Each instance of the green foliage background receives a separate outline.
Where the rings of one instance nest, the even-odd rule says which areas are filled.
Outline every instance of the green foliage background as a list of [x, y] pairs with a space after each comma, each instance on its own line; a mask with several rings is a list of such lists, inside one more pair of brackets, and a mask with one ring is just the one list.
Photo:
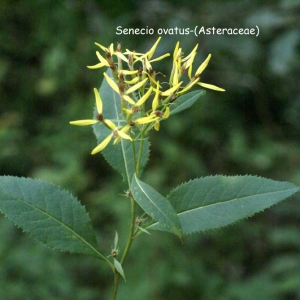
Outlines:
[[[121, 41], [123, 47], [143, 51], [148, 50], [158, 36], [115, 35], [116, 26], [140, 28], [144, 27], [161, 28], [205, 26], [227, 28], [260, 26], [260, 36], [196, 36], [164, 35], [158, 52], [171, 52], [179, 39], [187, 54], [199, 42], [196, 64], [203, 61], [212, 52], [212, 59], [202, 78], [203, 82], [211, 83], [227, 89], [225, 94], [209, 91], [193, 108], [162, 123], [160, 132], [151, 134], [151, 159], [143, 179], [163, 194], [182, 182], [191, 178], [215, 174], [253, 174], [300, 185], [300, 55], [299, 0], [263, 1], [190, 1], [188, 5], [180, 1], [118, 1], [32, 0], [14, 1], [2, 0], [0, 8], [0, 175], [17, 175], [45, 179], [55, 183], [77, 195], [90, 213], [98, 240], [109, 253], [113, 244], [114, 230], [118, 230], [122, 248], [128, 231], [129, 203], [122, 195], [124, 187], [120, 176], [111, 170], [101, 155], [90, 156], [90, 151], [97, 145], [91, 129], [69, 126], [68, 121], [91, 117], [94, 103], [93, 87], [100, 87], [103, 70], [88, 70], [85, 66], [97, 63], [94, 41], [107, 45]], [[127, 282], [121, 284], [119, 299], [300, 299], [300, 216], [299, 195], [263, 213], [224, 229], [186, 237], [183, 245], [171, 235], [153, 232], [138, 239], [125, 266]], [[95, 259], [52, 252], [24, 235], [7, 220], [0, 216], [0, 299], [104, 299], [109, 296], [112, 272], [102, 262]], [[156, 64], [156, 69], [166, 74], [170, 73], [170, 64]]]

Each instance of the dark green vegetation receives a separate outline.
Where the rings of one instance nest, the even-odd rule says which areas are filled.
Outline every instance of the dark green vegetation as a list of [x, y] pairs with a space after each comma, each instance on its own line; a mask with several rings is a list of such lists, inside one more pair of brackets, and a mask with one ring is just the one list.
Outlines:
[[[93, 115], [94, 96], [92, 88], [100, 86], [104, 70], [88, 70], [85, 66], [97, 63], [95, 41], [108, 46], [112, 42], [121, 42], [124, 48], [146, 51], [159, 36], [125, 36], [114, 34], [117, 26], [136, 28], [182, 28], [198, 26], [227, 28], [260, 26], [260, 36], [218, 36], [164, 35], [157, 53], [172, 52], [178, 39], [186, 54], [199, 42], [196, 62], [201, 63], [211, 52], [212, 58], [201, 80], [225, 88], [227, 93], [208, 91], [192, 108], [161, 123], [161, 129], [158, 133], [152, 132], [150, 160], [142, 181], [149, 183], [163, 194], [181, 182], [191, 178], [213, 174], [235, 175], [253, 174], [300, 185], [300, 126], [299, 7], [295, 1], [211, 1], [205, 4], [195, 1], [188, 6], [183, 6], [182, 1], [129, 2], [121, 1], [66, 1], [35, 0], [13, 1], [3, 0], [0, 5], [0, 173], [45, 179], [69, 190], [79, 198], [89, 211], [97, 237], [109, 254], [117, 229], [122, 247], [128, 230], [129, 204], [123, 194], [122, 177], [112, 171], [100, 154], [91, 157], [90, 151], [97, 145], [92, 130], [68, 125], [68, 121], [89, 118]], [[183, 246], [178, 239], [169, 234], [156, 232], [139, 237], [125, 266], [127, 283], [121, 283], [119, 299], [300, 299], [300, 247], [299, 236], [300, 211], [299, 195], [253, 217], [224, 229], [185, 237]], [[109, 295], [112, 277], [111, 271], [101, 260], [52, 252], [23, 234], [1, 215], [0, 220], [0, 299], [101, 299]], [[163, 73], [170, 73], [171, 59], [164, 63], [152, 64]]]

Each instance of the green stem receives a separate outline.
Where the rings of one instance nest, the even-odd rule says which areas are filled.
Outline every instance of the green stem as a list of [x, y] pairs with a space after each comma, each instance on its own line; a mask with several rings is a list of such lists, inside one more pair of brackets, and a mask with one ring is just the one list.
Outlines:
[[[131, 214], [130, 227], [129, 234], [125, 248], [122, 257], [120, 261], [121, 265], [123, 266], [128, 255], [134, 238], [135, 232], [136, 207], [136, 203], [133, 197], [131, 195]], [[132, 146], [132, 150], [134, 165], [134, 169], [137, 175], [139, 172], [140, 167], [144, 140], [144, 132], [143, 130], [141, 137], [140, 147], [138, 155], [138, 158], [136, 158], [136, 152], [134, 140], [133, 139]], [[114, 273], [114, 282], [112, 295], [111, 299], [116, 300], [119, 283], [120, 279], [120, 274], [115, 268]], [[129, 189], [130, 191], [130, 185], [131, 181], [129, 180], [132, 178], [127, 178]]]
[[[134, 169], [137, 174], [138, 172], [137, 166], [139, 169], [139, 165], [137, 165], [136, 156], [135, 142], [133, 139], [132, 146], [133, 159]], [[129, 180], [129, 190], [130, 188], [130, 183], [131, 183]], [[140, 153], [139, 154], [140, 156]]]
[[[123, 266], [126, 259], [128, 255], [133, 239], [134, 232], [135, 226], [135, 218], [136, 204], [135, 200], [131, 197], [131, 218], [130, 229], [128, 238], [127, 243], [120, 262], [122, 265]], [[116, 269], [114, 272], [114, 283], [112, 295], [111, 299], [114, 300], [116, 299], [119, 282], [120, 278], [120, 274], [119, 274]]]
[[120, 275], [115, 269], [114, 276], [114, 282], [113, 291], [111, 296], [111, 300], [116, 300], [117, 293], [118, 289], [118, 285], [120, 277]]
[[144, 142], [144, 130], [143, 130], [141, 135], [140, 146], [139, 152], [138, 159], [136, 167], [136, 173], [138, 176], [138, 174], [140, 167], [142, 155], [143, 148]]
[[123, 265], [129, 252], [133, 239], [134, 232], [135, 226], [135, 221], [136, 203], [132, 196], [131, 199], [131, 219], [129, 236], [127, 242], [123, 255], [121, 259], [121, 264]]

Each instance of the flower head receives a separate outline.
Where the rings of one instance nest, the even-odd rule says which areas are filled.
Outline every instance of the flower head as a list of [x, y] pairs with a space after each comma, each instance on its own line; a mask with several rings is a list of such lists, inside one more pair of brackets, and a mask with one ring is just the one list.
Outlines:
[[[202, 73], [206, 68], [211, 58], [211, 54], [206, 58], [193, 75], [193, 65], [198, 47], [198, 43], [186, 57], [178, 41], [173, 52], [173, 64], [168, 87], [163, 89], [166, 82], [156, 80], [157, 74], [164, 74], [154, 71], [151, 64], [164, 58], [170, 55], [169, 53], [153, 58], [161, 37], [159, 37], [153, 45], [147, 52], [143, 53], [127, 50], [122, 53], [120, 43], [115, 49], [113, 43], [108, 47], [95, 43], [104, 53], [104, 55], [97, 51], [95, 52], [100, 62], [93, 66], [88, 66], [88, 68], [93, 69], [104, 67], [112, 69], [111, 75], [105, 72], [104, 76], [108, 86], [105, 86], [104, 90], [109, 88], [120, 96], [120, 99], [111, 93], [103, 93], [106, 97], [105, 101], [113, 101], [113, 105], [109, 104], [107, 114], [113, 108], [115, 120], [106, 119], [103, 115], [103, 104], [98, 90], [94, 89], [97, 113], [94, 119], [79, 120], [69, 122], [73, 125], [85, 126], [94, 124], [99, 122], [105, 126], [109, 131], [108, 135], [101, 133], [101, 137], [106, 137], [93, 149], [92, 154], [100, 152], [113, 140], [115, 144], [122, 139], [133, 141], [144, 137], [153, 128], [158, 131], [160, 128], [160, 121], [167, 119], [170, 115], [170, 109], [169, 104], [196, 85], [206, 88], [218, 91], [223, 91], [225, 90], [214, 85], [201, 82], [200, 77]], [[186, 71], [190, 80], [185, 86], [182, 77]], [[122, 69], [122, 62], [126, 62], [128, 66], [129, 70]], [[135, 62], [140, 62], [142, 65], [135, 69]], [[149, 99], [152, 99], [152, 104], [145, 102]], [[99, 126], [99, 130], [104, 130], [103, 126]], [[116, 63], [112, 60], [116, 58]], [[117, 119], [119, 123], [115, 123]]]

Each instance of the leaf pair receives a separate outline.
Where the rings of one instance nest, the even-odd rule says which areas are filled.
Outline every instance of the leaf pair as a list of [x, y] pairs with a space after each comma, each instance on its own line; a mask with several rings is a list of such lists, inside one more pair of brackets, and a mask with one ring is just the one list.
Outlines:
[[[231, 177], [221, 176], [208, 177], [196, 179], [183, 184], [172, 190], [166, 199], [151, 187], [134, 176], [132, 181], [131, 188], [133, 196], [138, 204], [157, 222], [146, 229], [153, 230], [166, 231], [179, 236], [201, 231], [223, 227], [261, 211], [281, 201], [299, 191], [299, 187], [287, 182], [279, 182], [263, 178], [251, 176], [235, 176]], [[67, 192], [55, 186], [44, 181], [10, 176], [0, 176], [0, 212], [6, 215], [12, 222], [34, 238], [44, 243], [52, 249], [65, 252], [85, 254], [97, 257], [108, 262], [108, 260], [99, 250], [89, 217], [84, 208], [77, 199]]]

